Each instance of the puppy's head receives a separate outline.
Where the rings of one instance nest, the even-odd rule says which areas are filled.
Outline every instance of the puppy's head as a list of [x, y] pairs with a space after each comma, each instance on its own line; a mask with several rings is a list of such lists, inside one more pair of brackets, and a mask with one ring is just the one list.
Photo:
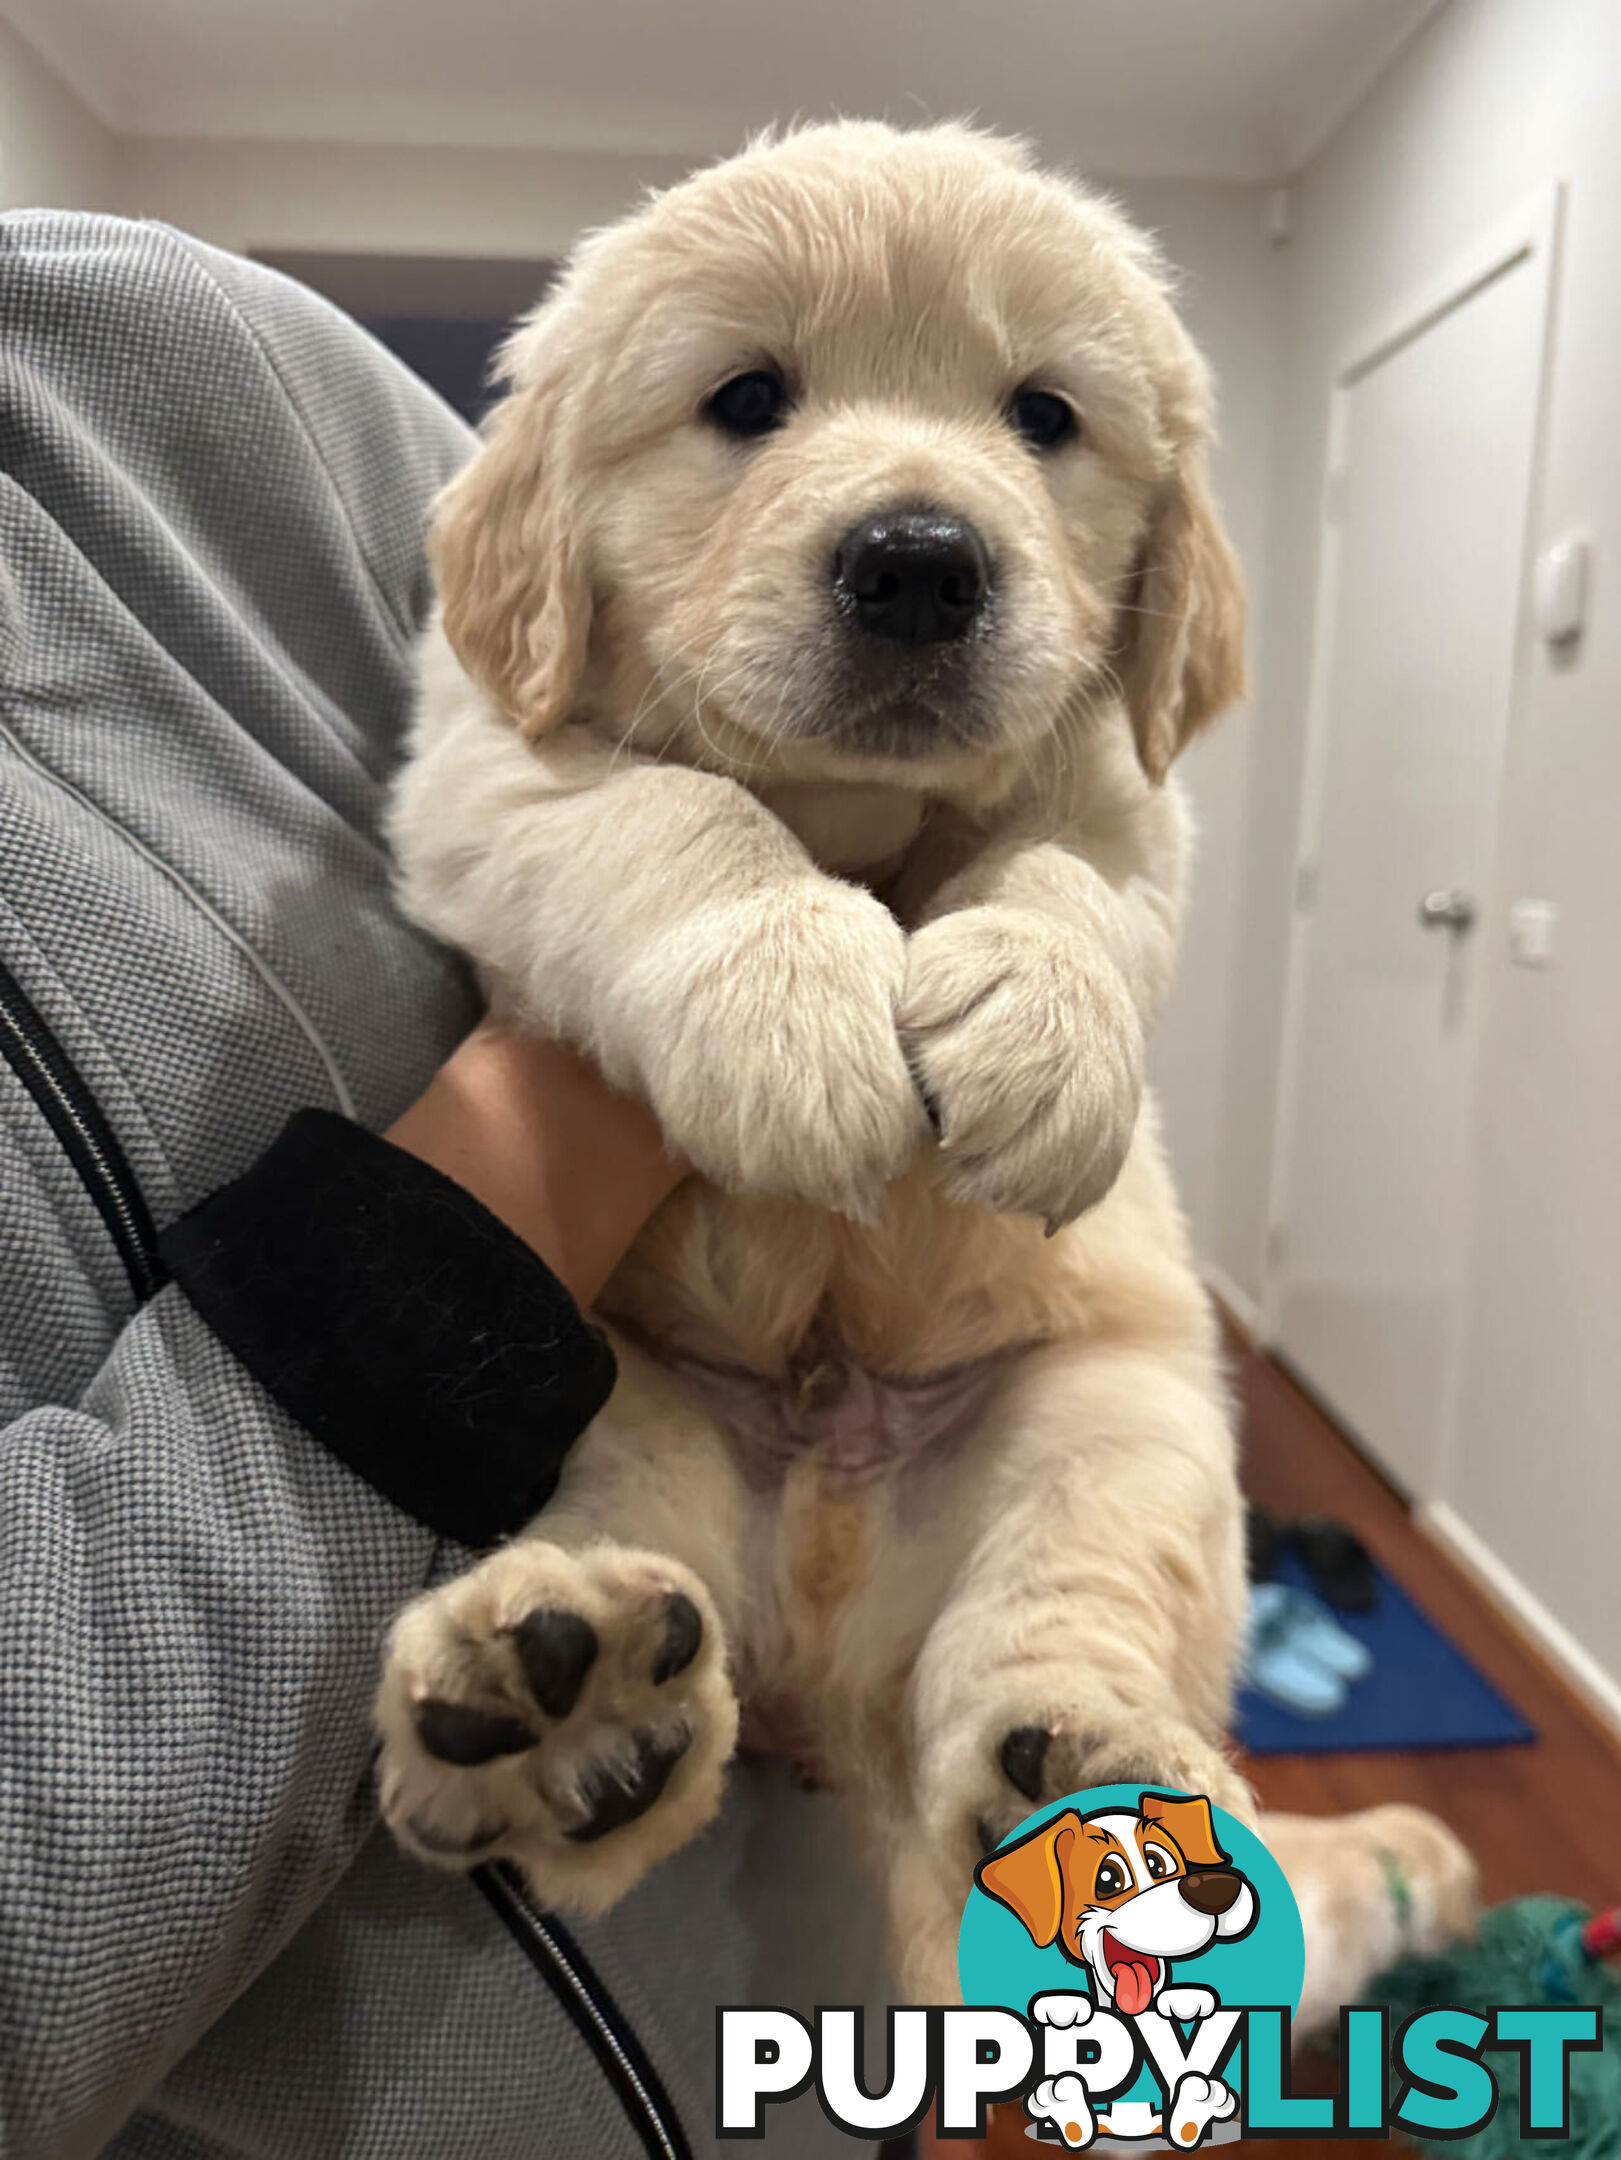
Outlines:
[[1209, 1800], [1143, 1792], [1137, 1812], [1105, 1809], [1083, 1819], [1071, 1809], [981, 1862], [975, 1876], [982, 1889], [1012, 1910], [1039, 1947], [1057, 1942], [1066, 1958], [1089, 1969], [1099, 1994], [1133, 2015], [1145, 2009], [1167, 1980], [1169, 1960], [1197, 1955], [1218, 1939], [1236, 1939], [1253, 1927], [1258, 1908], [1253, 1889], [1217, 1842]]
[[1161, 779], [1183, 741], [1241, 688], [1241, 609], [1236, 572], [1205, 487], [1208, 378], [1171, 308], [1153, 248], [1107, 204], [1032, 168], [1020, 150], [953, 125], [910, 133], [844, 122], [761, 144], [695, 177], [581, 246], [557, 291], [513, 333], [500, 364], [507, 389], [478, 456], [441, 499], [431, 540], [448, 636], [470, 674], [529, 733], [582, 717], [645, 748], [738, 772], [992, 786], [1030, 763], [1033, 746], [1124, 698], [1144, 770]]

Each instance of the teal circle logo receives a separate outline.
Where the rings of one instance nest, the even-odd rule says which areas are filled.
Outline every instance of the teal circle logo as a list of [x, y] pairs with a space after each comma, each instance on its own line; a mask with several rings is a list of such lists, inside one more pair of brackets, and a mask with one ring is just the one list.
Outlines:
[[1298, 2008], [1305, 1946], [1297, 1906], [1281, 1869], [1256, 1835], [1204, 1795], [1113, 1784], [1076, 1793], [1035, 1811], [979, 1864], [959, 1933], [959, 1975], [965, 2004], [1005, 2007], [1031, 2019], [1044, 2045], [1042, 2076], [1025, 2102], [1032, 2138], [1079, 2150], [1100, 2136], [1174, 2150], [1237, 2138], [1239, 2113], [1238, 2018], [1225, 2014], [1266, 2007]]

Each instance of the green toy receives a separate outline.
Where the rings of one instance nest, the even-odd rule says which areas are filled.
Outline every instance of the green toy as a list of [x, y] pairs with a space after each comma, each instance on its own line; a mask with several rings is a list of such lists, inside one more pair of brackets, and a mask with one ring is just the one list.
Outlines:
[[1468, 2155], [1470, 2160], [1505, 2160], [1524, 2153], [1557, 2151], [1567, 2160], [1621, 2160], [1621, 1972], [1607, 1961], [1621, 1951], [1621, 1907], [1592, 1917], [1579, 1904], [1542, 1895], [1520, 1899], [1483, 1913], [1477, 1938], [1434, 1957], [1410, 1956], [1370, 1985], [1365, 2000], [1390, 2006], [1393, 2027], [1423, 2008], [1443, 2003], [1480, 2011], [1499, 2005], [1598, 2005], [1603, 2013], [1603, 2048], [1571, 2055], [1569, 2139], [1525, 2139], [1519, 2132], [1520, 2055], [1511, 2051], [1492, 2051], [1489, 2060], [1501, 2094], [1493, 2121], [1474, 2136], [1446, 2143], [1418, 2142], [1420, 2150], [1439, 2155]]

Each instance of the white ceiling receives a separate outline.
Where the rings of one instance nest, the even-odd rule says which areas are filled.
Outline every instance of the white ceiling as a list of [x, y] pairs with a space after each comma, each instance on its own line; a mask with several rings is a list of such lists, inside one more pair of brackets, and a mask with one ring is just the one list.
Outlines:
[[1284, 175], [1304, 160], [1440, 0], [0, 0], [4, 13], [107, 122], [139, 133], [712, 154], [771, 118], [841, 109], [901, 117], [975, 112], [998, 127], [1034, 133], [1049, 151], [1104, 173], [1255, 180]]

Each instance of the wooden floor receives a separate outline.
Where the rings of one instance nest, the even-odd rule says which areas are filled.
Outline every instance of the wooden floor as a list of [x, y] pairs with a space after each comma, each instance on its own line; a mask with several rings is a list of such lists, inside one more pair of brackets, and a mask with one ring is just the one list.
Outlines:
[[[1448, 1559], [1416, 1529], [1405, 1506], [1281, 1367], [1249, 1349], [1233, 1330], [1229, 1348], [1242, 1412], [1246, 1495], [1280, 1520], [1322, 1512], [1351, 1526], [1383, 1565], [1538, 1730], [1537, 1742], [1523, 1748], [1249, 1758], [1242, 1764], [1266, 1807], [1330, 1815], [1389, 1800], [1412, 1801], [1442, 1816], [1478, 1858], [1487, 1903], [1537, 1891], [1565, 1893], [1601, 1907], [1621, 1897], [1614, 1846], [1621, 1817], [1621, 1746]], [[923, 2150], [941, 2160], [1028, 2160], [1034, 2148], [1024, 2137], [1021, 2110], [998, 2110], [987, 2144], [924, 2141]], [[1316, 2141], [1255, 2143], [1250, 2150], [1282, 2160], [1311, 2153], [1347, 2160], [1389, 2160], [1391, 2144]]]
[[1459, 1833], [1479, 1863], [1487, 1903], [1543, 1890], [1609, 1906], [1621, 1893], [1614, 1845], [1621, 1820], [1621, 1747], [1459, 1569], [1415, 1527], [1405, 1506], [1280, 1367], [1234, 1342], [1235, 1375], [1244, 1407], [1245, 1486], [1248, 1496], [1279, 1519], [1322, 1512], [1347, 1523], [1430, 1616], [1537, 1729], [1539, 1738], [1527, 1747], [1246, 1759], [1245, 1768], [1266, 1806], [1303, 1812], [1336, 1813], [1386, 1800], [1407, 1800], [1434, 1810]]

